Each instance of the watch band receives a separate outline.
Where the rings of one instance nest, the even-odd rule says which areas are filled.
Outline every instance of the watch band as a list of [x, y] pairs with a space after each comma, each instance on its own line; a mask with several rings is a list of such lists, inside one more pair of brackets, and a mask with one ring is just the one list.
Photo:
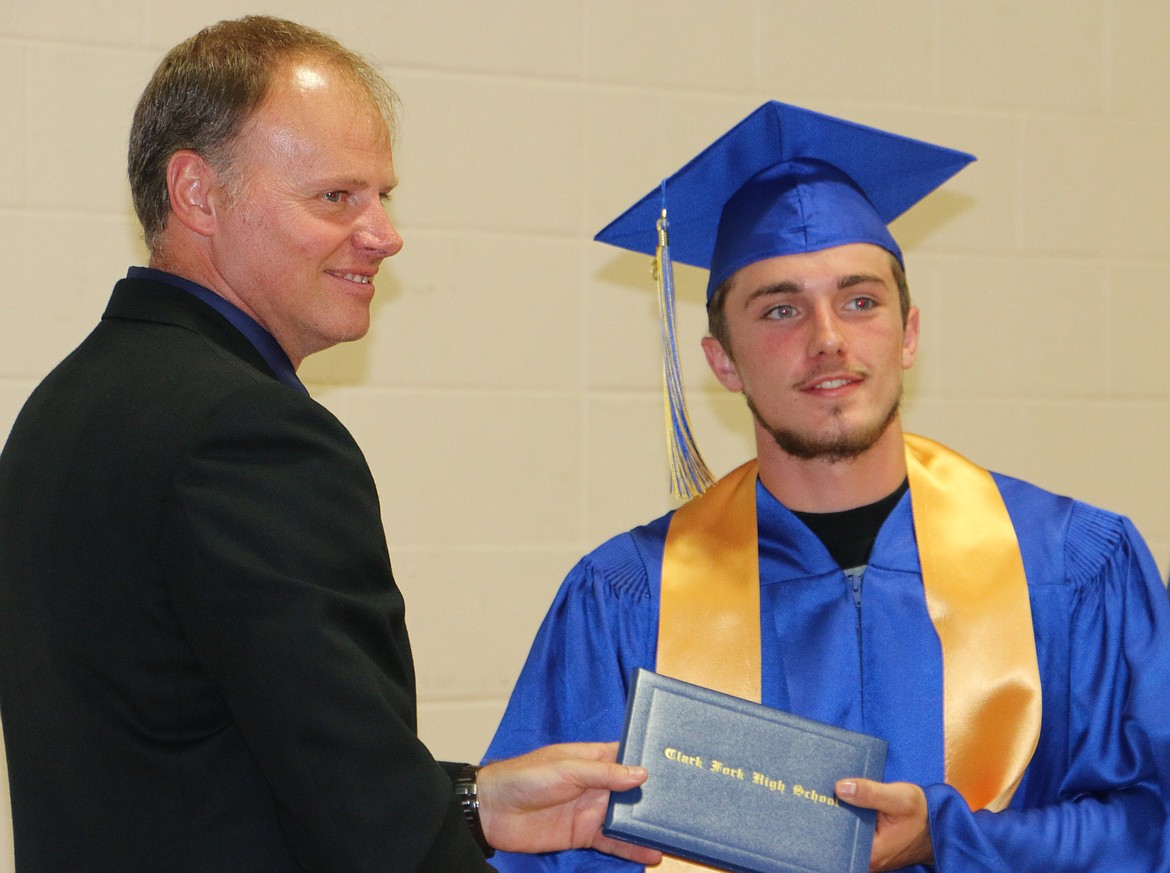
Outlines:
[[464, 819], [477, 843], [483, 851], [486, 859], [494, 856], [494, 850], [488, 843], [482, 828], [478, 795], [477, 776], [480, 767], [470, 764], [465, 764], [459, 772], [454, 781], [455, 794], [459, 800]]

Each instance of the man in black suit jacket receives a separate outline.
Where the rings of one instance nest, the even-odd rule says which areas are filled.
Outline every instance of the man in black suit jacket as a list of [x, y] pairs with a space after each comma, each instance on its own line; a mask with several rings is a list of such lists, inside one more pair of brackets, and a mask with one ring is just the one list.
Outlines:
[[613, 764], [613, 745], [556, 746], [481, 769], [436, 762], [416, 736], [414, 676], [401, 599], [391, 572], [374, 483], [359, 447], [340, 423], [306, 394], [295, 373], [306, 354], [365, 334], [378, 265], [402, 245], [381, 204], [394, 185], [388, 89], [370, 66], [315, 30], [268, 18], [248, 18], [211, 27], [171, 51], [142, 95], [131, 134], [130, 182], [152, 260], [118, 283], [100, 325], [31, 395], [0, 456], [0, 698], [9, 762], [17, 869], [23, 873], [50, 871], [443, 871], [484, 869], [492, 846], [530, 852], [588, 844], [649, 862], [658, 855], [607, 840], [598, 833], [608, 791], [634, 787], [646, 775]]

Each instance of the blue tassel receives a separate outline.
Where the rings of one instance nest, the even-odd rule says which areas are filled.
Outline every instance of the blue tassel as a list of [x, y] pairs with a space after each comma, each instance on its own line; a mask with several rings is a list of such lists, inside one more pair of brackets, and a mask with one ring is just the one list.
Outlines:
[[660, 317], [663, 346], [663, 366], [665, 413], [672, 496], [685, 500], [699, 495], [713, 484], [714, 480], [695, 443], [689, 420], [677, 348], [673, 269], [669, 248], [669, 227], [665, 206], [657, 223], [658, 239], [655, 260], [655, 276], [658, 288]]

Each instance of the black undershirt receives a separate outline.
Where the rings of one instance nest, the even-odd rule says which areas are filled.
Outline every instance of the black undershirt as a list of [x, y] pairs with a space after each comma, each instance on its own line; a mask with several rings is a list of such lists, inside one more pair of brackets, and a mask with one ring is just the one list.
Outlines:
[[837, 512], [823, 513], [793, 512], [821, 541], [842, 569], [848, 570], [866, 565], [878, 532], [886, 519], [908, 488], [908, 480], [904, 480], [894, 492], [879, 501], [863, 506]]

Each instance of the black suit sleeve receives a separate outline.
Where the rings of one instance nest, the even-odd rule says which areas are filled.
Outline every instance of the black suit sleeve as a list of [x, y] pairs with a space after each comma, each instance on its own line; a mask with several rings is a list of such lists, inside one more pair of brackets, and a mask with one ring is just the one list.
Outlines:
[[347, 431], [323, 407], [281, 386], [260, 385], [233, 393], [198, 430], [174, 475], [171, 498], [162, 523], [164, 570], [182, 634], [219, 688], [231, 718], [271, 788], [287, 845], [307, 871], [452, 871], [489, 869], [460, 815], [449, 775], [417, 738], [413, 669], [401, 595], [392, 577], [375, 486], [363, 456]]

